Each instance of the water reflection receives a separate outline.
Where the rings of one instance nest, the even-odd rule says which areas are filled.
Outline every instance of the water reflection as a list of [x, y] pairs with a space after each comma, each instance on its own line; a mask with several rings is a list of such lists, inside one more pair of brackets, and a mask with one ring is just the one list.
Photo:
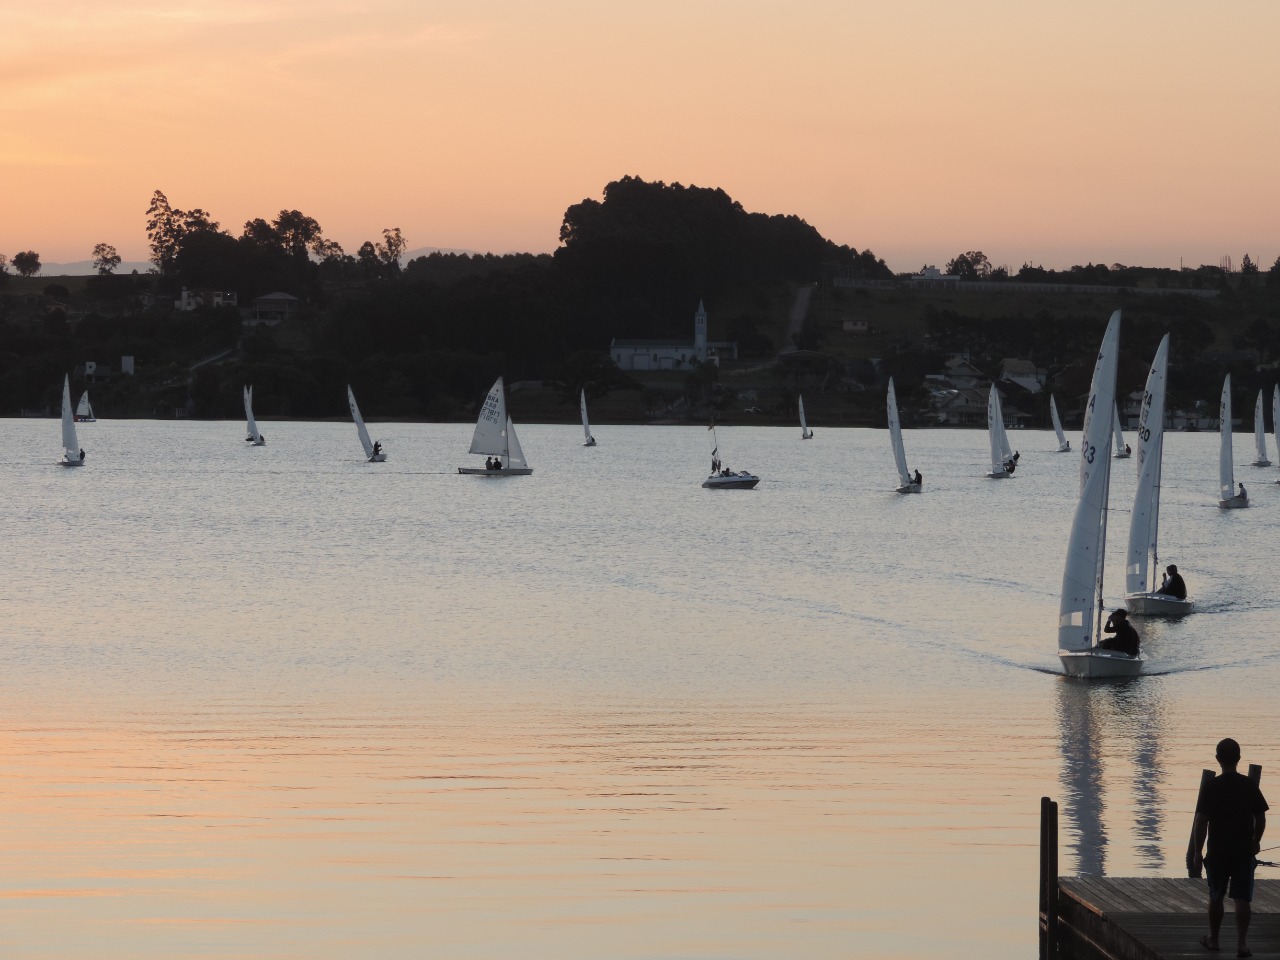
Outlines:
[[[1106, 876], [1108, 851], [1107, 790], [1127, 781], [1132, 795], [1131, 805], [1118, 798], [1110, 805], [1124, 819], [1132, 809], [1132, 830], [1115, 829], [1134, 838], [1133, 861], [1143, 870], [1158, 871], [1166, 865], [1162, 845], [1164, 768], [1162, 764], [1161, 714], [1157, 683], [1151, 677], [1128, 681], [1083, 683], [1064, 680], [1058, 684], [1058, 714], [1062, 760], [1061, 781], [1066, 794], [1066, 815], [1074, 841], [1067, 845], [1076, 858], [1076, 873], [1088, 876]], [[1107, 778], [1107, 760], [1118, 761], [1113, 777]]]

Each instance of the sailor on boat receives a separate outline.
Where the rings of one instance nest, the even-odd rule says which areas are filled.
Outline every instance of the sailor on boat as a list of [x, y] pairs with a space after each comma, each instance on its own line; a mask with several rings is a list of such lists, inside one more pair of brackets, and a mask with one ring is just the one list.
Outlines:
[[79, 459], [84, 462], [86, 456], [85, 452], [82, 447], [79, 451]]
[[381, 449], [381, 444], [379, 440], [374, 442], [372, 456], [377, 456]]
[[1244, 500], [1248, 500], [1247, 492], [1242, 482], [1238, 484], [1239, 489], [1235, 499]]
[[914, 473], [913, 483], [918, 486], [922, 486], [923, 479], [920, 471], [917, 468]]
[[1126, 608], [1117, 608], [1108, 619], [1104, 627], [1104, 632], [1115, 636], [1105, 638], [1098, 643], [1098, 648], [1122, 652], [1131, 657], [1137, 657], [1140, 649], [1140, 639], [1134, 627], [1128, 622]]
[[1155, 593], [1170, 596], [1176, 599], [1185, 600], [1187, 596], [1187, 589], [1184, 581], [1179, 573], [1176, 565], [1170, 564], [1163, 575], [1161, 587]]

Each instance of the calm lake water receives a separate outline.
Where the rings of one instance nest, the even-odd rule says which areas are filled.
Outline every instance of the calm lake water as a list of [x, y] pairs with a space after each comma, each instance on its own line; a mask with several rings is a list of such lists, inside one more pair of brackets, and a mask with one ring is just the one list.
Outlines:
[[[1039, 797], [1062, 802], [1062, 872], [1180, 876], [1196, 788], [1219, 737], [1234, 735], [1268, 778], [1280, 763], [1280, 672], [1273, 562], [1280, 525], [1280, 470], [1238, 466], [1254, 507], [1218, 511], [1216, 434], [1167, 437], [1161, 554], [1179, 565], [1202, 611], [1184, 621], [1140, 623], [1151, 674], [1127, 683], [1069, 682], [1057, 674], [1057, 600], [1076, 487], [1076, 454], [1055, 454], [1051, 433], [1015, 432], [1022, 463], [1012, 480], [987, 481], [985, 432], [906, 431], [907, 459], [926, 476], [923, 496], [897, 496], [886, 431], [847, 429], [722, 428], [724, 461], [763, 476], [756, 491], [702, 491], [711, 438], [703, 428], [596, 426], [599, 447], [583, 449], [577, 426], [520, 426], [531, 478], [461, 478], [471, 425], [374, 424], [390, 461], [364, 464], [351, 424], [264, 423], [267, 447], [248, 446], [240, 423], [102, 422], [79, 427], [88, 466], [62, 470], [56, 421], [0, 420], [0, 528], [8, 563], [0, 585], [3, 898], [0, 953], [23, 958], [691, 958], [711, 960], [877, 957], [1029, 958], [1034, 955]], [[1137, 459], [1115, 462], [1108, 581], [1118, 598]], [[1236, 460], [1252, 460], [1250, 438], [1239, 434]]]

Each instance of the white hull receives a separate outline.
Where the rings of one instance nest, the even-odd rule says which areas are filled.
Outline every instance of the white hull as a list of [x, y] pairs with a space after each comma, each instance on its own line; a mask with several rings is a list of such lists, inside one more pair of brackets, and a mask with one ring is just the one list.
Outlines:
[[379, 452], [369, 457], [367, 462], [376, 463], [386, 462], [387, 456], [384, 452]]
[[594, 438], [590, 438], [590, 439], [584, 442], [583, 445], [585, 447], [595, 447], [597, 444]]
[[895, 492], [902, 494], [908, 494], [912, 493], [919, 494], [922, 488], [920, 484], [912, 483], [895, 487]]
[[740, 473], [732, 476], [710, 476], [702, 484], [702, 488], [713, 489], [753, 489], [758, 483], [760, 478], [746, 473]]
[[1247, 498], [1233, 497], [1229, 499], [1220, 499], [1218, 502], [1219, 507], [1225, 509], [1237, 509], [1249, 507], [1249, 501]]
[[1054, 452], [1060, 453], [1064, 453], [1071, 452], [1070, 442], [1066, 441], [1064, 444], [1060, 445], [1058, 449]]
[[1000, 479], [1009, 478], [1011, 475], [1006, 471], [1001, 471], [997, 472], [988, 472], [985, 476], [991, 479]]
[[1120, 452], [1114, 454], [1113, 457], [1115, 459], [1127, 459], [1132, 455], [1128, 452]]
[[58, 465], [65, 467], [79, 467], [84, 465], [84, 461], [78, 459], [74, 460], [69, 460], [65, 458], [59, 461], [58, 460]]
[[252, 446], [256, 447], [265, 446], [265, 439], [261, 437], [256, 439], [252, 438], [246, 438], [246, 442], [249, 442]]
[[813, 438], [813, 434], [810, 432], [802, 433], [802, 440], [807, 440]]
[[1148, 616], [1182, 617], [1195, 611], [1194, 601], [1174, 598], [1168, 595], [1149, 592], [1125, 595], [1124, 602], [1130, 614]]
[[458, 473], [462, 475], [499, 477], [506, 476], [526, 476], [532, 474], [533, 468], [509, 468], [494, 469], [480, 468], [458, 467]]
[[1256, 467], [1267, 467], [1272, 465], [1272, 462], [1268, 459], [1263, 460], [1256, 460], [1252, 462], [1252, 465]]
[[1076, 652], [1059, 650], [1059, 656], [1066, 676], [1085, 678], [1132, 677], [1140, 674], [1145, 660], [1144, 656], [1132, 657], [1118, 651], [1096, 649]]

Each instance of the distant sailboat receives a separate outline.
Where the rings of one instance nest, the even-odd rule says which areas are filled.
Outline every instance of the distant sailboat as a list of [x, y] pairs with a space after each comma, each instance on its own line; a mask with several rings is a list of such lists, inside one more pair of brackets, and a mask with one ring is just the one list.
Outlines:
[[994, 382], [990, 389], [988, 401], [988, 423], [991, 465], [991, 470], [985, 475], [989, 478], [998, 479], [1012, 476], [1016, 463], [1009, 445], [1004, 425], [1000, 395]]
[[[1256, 399], [1254, 418], [1255, 444], [1257, 457], [1252, 465], [1262, 467], [1270, 466], [1271, 462], [1268, 456], [1266, 444], [1264, 405], [1264, 392], [1260, 390]], [[1278, 447], [1278, 455], [1280, 455], [1280, 447]]]
[[581, 418], [584, 434], [584, 441], [583, 446], [592, 447], [597, 445], [590, 429], [585, 394], [585, 389], [580, 390], [580, 410]]
[[85, 456], [83, 449], [79, 446], [72, 409], [69, 384], [69, 377], [64, 377], [64, 386], [62, 402], [61, 430], [64, 455], [59, 464], [65, 467], [77, 467], [83, 465]]
[[1166, 394], [1169, 339], [1167, 333], [1160, 343], [1147, 379], [1138, 429], [1138, 479], [1129, 532], [1125, 603], [1130, 613], [1140, 615], [1182, 616], [1195, 610], [1192, 601], [1157, 592], [1155, 576], [1159, 569], [1158, 536], [1162, 467], [1165, 398]]
[[265, 444], [265, 440], [257, 426], [252, 407], [252, 386], [244, 386], [243, 395], [246, 420], [246, 428], [248, 435], [245, 440], [255, 446], [261, 446]]
[[760, 478], [746, 471], [735, 472], [723, 464], [719, 458], [719, 446], [714, 424], [709, 427], [713, 435], [713, 448], [711, 452], [711, 472], [707, 479], [702, 483], [702, 487], [708, 489], [753, 489], [759, 482]]
[[1247, 492], [1242, 497], [1236, 490], [1233, 466], [1232, 431], [1232, 408], [1230, 392], [1230, 374], [1226, 374], [1220, 402], [1220, 417], [1219, 495], [1218, 504], [1223, 509], [1235, 509], [1249, 507]]
[[802, 439], [811, 439], [814, 433], [808, 428], [806, 419], [802, 394], [798, 398], [798, 411], [800, 424], [802, 428]]
[[1120, 417], [1118, 409], [1118, 404], [1113, 406], [1114, 414], [1113, 439], [1115, 448], [1114, 457], [1120, 459], [1130, 458], [1131, 454], [1130, 447], [1125, 442], [1123, 436]]
[[922, 484], [916, 482], [908, 469], [901, 432], [901, 428], [893, 380], [890, 376], [887, 393], [887, 417], [892, 449], [900, 482], [899, 486], [895, 488], [898, 493], [920, 493]]
[[507, 412], [503, 378], [499, 376], [486, 397], [477, 420], [469, 452], [473, 454], [484, 454], [496, 464], [482, 468], [468, 467], [458, 467], [459, 474], [482, 476], [529, 476], [533, 471], [527, 464], [512, 422]]
[[382, 449], [380, 440], [376, 443], [372, 442], [358, 407], [352, 388], [348, 384], [348, 394], [349, 408], [358, 432], [359, 438], [368, 462], [382, 463], [386, 461], [386, 454]]
[[1066, 675], [1078, 677], [1134, 676], [1140, 673], [1145, 658], [1097, 646], [1101, 636], [1101, 614], [1104, 608], [1103, 580], [1111, 458], [1106, 455], [1113, 427], [1120, 312], [1116, 310], [1109, 321], [1095, 367], [1086, 411], [1081, 449], [1079, 498], [1071, 529], [1063, 575], [1058, 634], [1059, 657]]
[[1050, 412], [1052, 423], [1058, 442], [1058, 448], [1056, 452], [1070, 452], [1070, 442], [1066, 437], [1064, 433], [1054, 397], [1051, 393], [1050, 398]]
[[78, 404], [74, 418], [76, 422], [96, 422], [92, 407], [89, 398], [88, 390], [84, 390]]

